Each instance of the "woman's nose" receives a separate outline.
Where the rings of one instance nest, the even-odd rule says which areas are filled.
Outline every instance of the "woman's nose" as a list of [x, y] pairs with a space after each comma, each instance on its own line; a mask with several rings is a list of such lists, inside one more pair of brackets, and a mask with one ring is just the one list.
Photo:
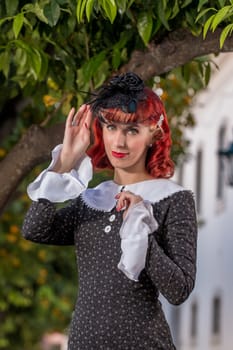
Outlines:
[[126, 138], [124, 134], [121, 130], [118, 130], [116, 134], [115, 133], [114, 138], [115, 146], [118, 147], [124, 147], [126, 144]]

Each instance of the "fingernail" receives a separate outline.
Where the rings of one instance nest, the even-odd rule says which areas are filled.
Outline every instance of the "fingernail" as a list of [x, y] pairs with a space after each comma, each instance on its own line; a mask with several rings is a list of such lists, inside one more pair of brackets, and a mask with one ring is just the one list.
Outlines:
[[116, 207], [117, 212], [121, 211], [121, 208], [123, 207]]
[[118, 199], [120, 196], [120, 194], [117, 194], [115, 197], [115, 199]]
[[127, 209], [127, 206], [123, 206], [125, 207], [121, 207], [120, 210], [121, 211], [123, 211]]

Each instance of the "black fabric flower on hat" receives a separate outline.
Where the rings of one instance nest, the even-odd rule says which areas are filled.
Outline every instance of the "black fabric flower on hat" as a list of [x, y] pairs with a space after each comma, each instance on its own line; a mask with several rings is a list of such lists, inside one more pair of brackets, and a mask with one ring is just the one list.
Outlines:
[[113, 77], [110, 81], [109, 84], [112, 88], [116, 88], [129, 93], [132, 92], [139, 92], [143, 90], [144, 86], [144, 84], [141, 78], [135, 74], [130, 72], [131, 73], [122, 74], [118, 76]]
[[135, 113], [137, 109], [137, 104], [139, 100], [143, 100], [145, 98], [143, 93], [144, 87], [144, 83], [141, 78], [134, 73], [128, 73], [115, 76], [110, 80], [108, 84], [103, 86], [95, 98], [90, 103], [92, 106], [92, 110], [96, 115], [100, 109], [107, 109], [116, 108], [121, 110], [126, 113]]

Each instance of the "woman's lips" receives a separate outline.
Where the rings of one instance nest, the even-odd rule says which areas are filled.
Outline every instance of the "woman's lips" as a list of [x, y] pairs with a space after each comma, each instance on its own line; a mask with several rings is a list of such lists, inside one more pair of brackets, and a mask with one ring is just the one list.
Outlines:
[[112, 151], [112, 155], [117, 158], [123, 158], [127, 156], [128, 154], [129, 153], [125, 153]]

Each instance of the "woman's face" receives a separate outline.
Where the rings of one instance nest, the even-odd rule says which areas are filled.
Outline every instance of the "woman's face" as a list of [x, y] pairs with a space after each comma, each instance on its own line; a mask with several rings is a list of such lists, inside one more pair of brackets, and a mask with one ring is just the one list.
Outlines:
[[124, 124], [112, 122], [102, 123], [103, 133], [103, 138], [106, 154], [110, 162], [114, 169], [122, 169], [130, 171], [135, 173], [145, 171], [145, 164], [147, 152], [150, 144], [153, 142], [154, 128], [149, 126], [138, 123], [132, 123]]

